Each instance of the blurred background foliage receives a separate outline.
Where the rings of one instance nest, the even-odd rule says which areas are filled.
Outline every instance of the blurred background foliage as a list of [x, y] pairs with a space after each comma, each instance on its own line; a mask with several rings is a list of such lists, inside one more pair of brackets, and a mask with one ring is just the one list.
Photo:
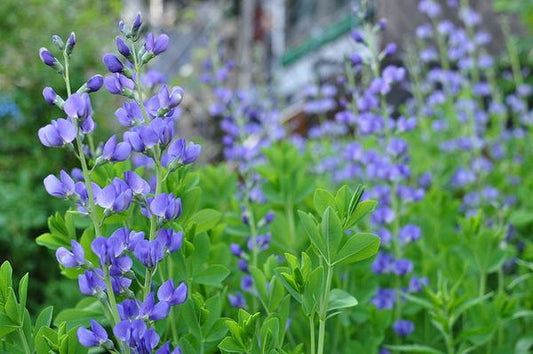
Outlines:
[[[45, 230], [47, 217], [55, 210], [62, 209], [61, 203], [48, 197], [42, 185], [42, 178], [51, 172], [73, 165], [74, 161], [66, 160], [70, 156], [54, 149], [43, 149], [37, 138], [37, 129], [58, 116], [58, 110], [45, 104], [42, 97], [42, 89], [46, 86], [63, 87], [60, 76], [54, 75], [43, 66], [38, 56], [39, 47], [49, 44], [49, 49], [53, 50], [49, 36], [56, 33], [66, 39], [70, 33], [57, 33], [58, 29], [64, 31], [76, 30], [77, 41], [84, 43], [76, 49], [77, 55], [73, 57], [72, 79], [73, 87], [78, 87], [90, 76], [104, 70], [101, 60], [103, 50], [101, 38], [109, 38], [109, 33], [113, 33], [121, 6], [119, 0], [29, 0], [22, 3], [18, 0], [1, 0], [0, 5], [0, 199], [0, 260], [10, 259], [18, 276], [31, 271], [30, 296], [37, 300], [34, 304], [61, 294], [61, 305], [68, 306], [73, 300], [64, 297], [73, 292], [60, 291], [62, 284], [54, 257], [48, 254], [47, 250], [35, 244], [34, 238]], [[101, 95], [96, 101], [102, 105], [108, 95]], [[57, 90], [64, 98], [64, 92]], [[58, 281], [49, 281], [52, 277]]]
[[[58, 109], [46, 105], [42, 97], [42, 88], [51, 86], [64, 97], [62, 78], [43, 66], [38, 56], [39, 47], [46, 46], [54, 52], [50, 38], [53, 33], [65, 38], [74, 30], [79, 44], [72, 59], [71, 81], [75, 89], [92, 75], [105, 72], [101, 59], [103, 53], [113, 50], [113, 37], [118, 32], [116, 24], [121, 17], [130, 18], [135, 14], [124, 8], [124, 3], [147, 5], [151, 1], [135, 0], [25, 0], [22, 6], [20, 0], [0, 0], [0, 263], [6, 259], [10, 260], [18, 278], [26, 272], [31, 272], [30, 292], [31, 306], [37, 307], [53, 298], [61, 297], [57, 305], [68, 307], [74, 304], [78, 297], [60, 277], [55, 258], [45, 248], [36, 246], [34, 239], [47, 229], [46, 220], [55, 210], [61, 210], [66, 206], [47, 194], [42, 186], [42, 179], [50, 173], [74, 167], [74, 161], [61, 151], [43, 148], [37, 138], [37, 130], [51, 120], [59, 117]], [[170, 83], [184, 85], [187, 93], [182, 107], [187, 118], [179, 123], [192, 126], [185, 128], [213, 143], [213, 134], [220, 134], [218, 125], [210, 122], [207, 102], [210, 98], [202, 81], [203, 63], [215, 53], [220, 39], [226, 37], [224, 44], [231, 51], [239, 69], [247, 68], [240, 63], [245, 46], [241, 44], [241, 39], [247, 40], [246, 44], [269, 43], [269, 50], [248, 49], [249, 71], [270, 72], [270, 69], [302, 53], [313, 58], [311, 80], [319, 81], [321, 68], [331, 65], [328, 61], [319, 59], [304, 50], [326, 40], [321, 33], [349, 36], [349, 28], [343, 28], [351, 1], [278, 0], [287, 5], [287, 42], [285, 47], [280, 49], [275, 34], [276, 18], [259, 11], [250, 11], [249, 15], [256, 20], [250, 23], [252, 38], [238, 38], [245, 33], [238, 21], [227, 21], [230, 25], [219, 29], [217, 20], [242, 17], [246, 10], [246, 0], [206, 0], [202, 1], [153, 1], [176, 6], [170, 11], [161, 11], [161, 23], [172, 22], [164, 29], [177, 45], [170, 48], [163, 62], [156, 61], [157, 69], [168, 75]], [[496, 11], [519, 17], [526, 32], [533, 33], [533, 0], [493, 0]], [[115, 117], [103, 116], [101, 112], [111, 114], [118, 105], [113, 102], [114, 98], [103, 90], [93, 95], [95, 119], [100, 125], [109, 125], [108, 129], [97, 129], [98, 135], [108, 136]], [[523, 36], [515, 41], [525, 64], [529, 60], [532, 44]], [[376, 1], [392, 12], [401, 0]], [[220, 156], [220, 146], [204, 150], [203, 156]], [[317, 18], [317, 6], [318, 2], [328, 5], [320, 9], [328, 15], [323, 17], [325, 22]], [[509, 59], [504, 54], [499, 63], [502, 71], [509, 69]], [[502, 79], [499, 83], [506, 92], [515, 88]], [[287, 73], [281, 83], [288, 83], [296, 77]], [[343, 4], [342, 11], [330, 10], [339, 4]], [[407, 31], [395, 30], [390, 32], [404, 35]], [[329, 20], [336, 26], [326, 26]], [[414, 26], [415, 20], [406, 23]], [[260, 56], [264, 62], [254, 59]], [[295, 83], [296, 91], [302, 91]], [[269, 77], [264, 80], [271, 84]], [[403, 10], [410, 17], [410, 12]]]

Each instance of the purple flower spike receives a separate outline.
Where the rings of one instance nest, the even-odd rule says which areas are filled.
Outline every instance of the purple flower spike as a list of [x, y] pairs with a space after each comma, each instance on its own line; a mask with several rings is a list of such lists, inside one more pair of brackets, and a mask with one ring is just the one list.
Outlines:
[[89, 93], [90, 92], [95, 92], [99, 90], [102, 87], [104, 79], [103, 78], [101, 75], [98, 74], [93, 76], [86, 82], [86, 85]]
[[66, 268], [77, 268], [85, 263], [84, 251], [81, 245], [75, 240], [71, 240], [71, 246], [72, 252], [68, 251], [65, 247], [61, 247], [57, 249], [56, 253], [56, 257], [59, 263]]
[[172, 253], [180, 249], [182, 245], [183, 239], [183, 231], [176, 232], [172, 229], [168, 228], [162, 228], [158, 233], [158, 239], [170, 253]]
[[44, 185], [47, 192], [51, 195], [58, 198], [66, 198], [74, 194], [75, 194], [75, 183], [73, 179], [66, 172], [62, 170], [60, 173], [60, 179], [59, 179], [53, 175], [48, 175], [44, 180]]
[[130, 49], [125, 43], [122, 39], [121, 37], [116, 37], [116, 45], [119, 52], [121, 54], [125, 57], [127, 58], [131, 56], [131, 51]]
[[161, 285], [158, 290], [157, 295], [158, 299], [165, 302], [169, 303], [171, 306], [184, 303], [187, 299], [188, 289], [186, 283], [182, 282], [176, 287], [174, 287], [174, 283], [172, 278]]
[[162, 34], [157, 37], [157, 39], [156, 40], [153, 33], [148, 33], [147, 38], [146, 36], [145, 48], [147, 52], [151, 53], [155, 56], [160, 54], [166, 50], [168, 46], [169, 42], [169, 38], [166, 34]]
[[393, 329], [399, 336], [404, 337], [408, 336], [410, 334], [414, 331], [414, 325], [411, 321], [405, 320], [397, 320], [393, 325]]
[[123, 72], [124, 68], [124, 67], [122, 63], [115, 55], [108, 53], [104, 55], [102, 60], [107, 69], [112, 73], [119, 73]]
[[104, 144], [102, 156], [105, 160], [117, 162], [118, 161], [123, 161], [129, 158], [131, 151], [131, 147], [129, 143], [123, 142], [117, 143], [117, 138], [115, 134]]
[[55, 91], [50, 87], [45, 87], [43, 91], [43, 96], [45, 100], [48, 104], [53, 105], [57, 102], [57, 97], [58, 97]]
[[162, 219], [167, 220], [171, 220], [177, 218], [181, 215], [181, 198], [175, 198], [173, 193], [167, 194], [162, 193], [157, 195], [151, 200], [149, 204], [151, 213], [157, 216]]
[[78, 328], [77, 332], [77, 336], [78, 340], [83, 346], [88, 347], [96, 347], [101, 345], [108, 341], [108, 335], [106, 331], [99, 323], [94, 320], [91, 320], [91, 331], [83, 327]]
[[55, 67], [56, 66], [58, 62], [57, 60], [51, 53], [48, 49], [44, 48], [40, 48], [39, 53], [39, 55], [41, 59], [44, 64], [51, 67]]
[[139, 175], [132, 171], [126, 171], [124, 174], [124, 179], [127, 184], [132, 191], [134, 195], [145, 195], [149, 193], [150, 191], [150, 187], [148, 183], [142, 178]]
[[77, 132], [76, 126], [69, 120], [60, 118], [43, 127], [39, 129], [38, 134], [40, 140], [43, 145], [49, 147], [60, 147], [68, 143], [70, 143], [76, 138]]
[[86, 270], [84, 274], [80, 274], [78, 277], [78, 281], [80, 292], [85, 295], [92, 296], [105, 291], [106, 285], [103, 279], [104, 275], [100, 269], [96, 269], [92, 270]]

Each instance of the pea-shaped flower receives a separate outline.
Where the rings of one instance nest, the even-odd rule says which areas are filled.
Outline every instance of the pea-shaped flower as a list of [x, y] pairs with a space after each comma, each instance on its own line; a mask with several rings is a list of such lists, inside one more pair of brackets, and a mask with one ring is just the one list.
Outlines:
[[86, 270], [84, 274], [80, 274], [78, 277], [78, 283], [80, 291], [82, 294], [90, 296], [96, 295], [105, 291], [106, 287], [104, 280], [103, 281], [104, 276], [103, 272], [99, 269], [95, 269], [93, 270]]
[[163, 345], [157, 350], [155, 354], [182, 354], [182, 351], [180, 347], [178, 346], [175, 347], [174, 350], [170, 351], [170, 346], [169, 342], [167, 342]]
[[135, 123], [143, 121], [143, 117], [141, 109], [136, 102], [125, 102], [122, 107], [115, 111], [115, 115], [119, 123], [124, 126], [129, 127], [133, 126]]
[[170, 228], [162, 228], [158, 233], [157, 239], [163, 244], [165, 248], [168, 252], [172, 253], [180, 249], [182, 245], [183, 237], [183, 231], [179, 231], [177, 232]]
[[38, 134], [40, 140], [43, 145], [49, 147], [60, 147], [72, 142], [76, 138], [77, 134], [77, 129], [75, 125], [71, 121], [67, 119], [59, 118], [59, 119], [51, 121], [51, 123], [39, 129]]
[[92, 319], [91, 322], [91, 328], [90, 330], [86, 328], [82, 327], [78, 328], [77, 333], [77, 337], [80, 343], [81, 344], [86, 347], [96, 347], [100, 346], [109, 341], [107, 332], [99, 323]]
[[60, 179], [53, 175], [48, 175], [44, 180], [44, 185], [47, 192], [51, 195], [58, 198], [66, 198], [74, 194], [75, 194], [75, 182], [63, 169], [60, 173]]
[[128, 185], [121, 179], [115, 178], [112, 183], [99, 191], [96, 195], [96, 203], [107, 211], [120, 212], [128, 209], [131, 203], [132, 196], [132, 192]]
[[166, 302], [170, 304], [170, 305], [174, 305], [181, 304], [185, 302], [187, 298], [188, 290], [187, 286], [183, 281], [176, 287], [174, 287], [174, 283], [172, 278], [161, 285], [158, 290], [157, 294], [158, 300]]
[[133, 171], [126, 171], [124, 174], [124, 179], [127, 184], [132, 191], [134, 195], [147, 195], [150, 191], [150, 186], [147, 181], [146, 181]]
[[66, 268], [77, 268], [85, 263], [84, 251], [81, 245], [75, 240], [71, 240], [71, 246], [72, 252], [68, 250], [64, 247], [59, 247], [56, 251], [56, 257], [59, 263]]
[[169, 42], [169, 38], [167, 34], [162, 34], [155, 38], [154, 34], [150, 32], [146, 37], [146, 41], [144, 46], [146, 51], [149, 53], [151, 53], [155, 56], [160, 54], [166, 50], [168, 46]]
[[131, 151], [131, 147], [129, 143], [123, 142], [117, 143], [117, 138], [114, 134], [104, 145], [102, 154], [102, 158], [109, 161], [123, 161], [129, 158]]
[[168, 194], [162, 193], [157, 195], [149, 201], [149, 205], [151, 214], [156, 216], [163, 220], [171, 220], [177, 218], [181, 215], [181, 211], [182, 207], [180, 198], [175, 198], [173, 193]]
[[150, 241], [146, 240], [142, 240], [138, 242], [135, 248], [134, 253], [135, 257], [145, 266], [148, 268], [152, 268], [163, 259], [164, 255], [164, 246], [158, 239]]
[[104, 79], [104, 84], [106, 88], [111, 94], [124, 95], [130, 96], [135, 88], [135, 84], [132, 80], [121, 74], [117, 73], [111, 76], [106, 76]]

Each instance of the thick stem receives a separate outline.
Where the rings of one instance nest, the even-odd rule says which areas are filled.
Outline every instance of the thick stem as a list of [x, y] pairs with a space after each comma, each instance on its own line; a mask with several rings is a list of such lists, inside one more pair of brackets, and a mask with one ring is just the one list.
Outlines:
[[328, 302], [333, 272], [333, 267], [327, 263], [327, 269], [326, 282], [320, 308], [319, 321], [318, 347], [317, 354], [324, 354], [325, 334], [325, 328], [327, 317], [327, 312]]
[[310, 342], [311, 354], [315, 354], [316, 350], [315, 345], [316, 345], [315, 334], [314, 315], [310, 315], [312, 316], [309, 316], [309, 320], [310, 336]]
[[29, 347], [26, 337], [23, 331], [22, 327], [20, 327], [17, 332], [18, 332], [20, 340], [21, 340], [24, 349], [24, 353], [29, 354], [33, 353], [32, 352]]
[[296, 247], [295, 243], [296, 239], [296, 232], [294, 216], [294, 210], [292, 200], [289, 200], [287, 204], [286, 205], [286, 213], [289, 229], [289, 246], [290, 250], [294, 250]]
[[105, 273], [104, 280], [106, 284], [106, 289], [108, 301], [110, 306], [110, 310], [112, 315], [113, 323], [113, 327], [118, 323], [120, 322], [120, 319], [118, 311], [115, 297], [110, 278], [109, 273], [109, 267], [105, 266]]

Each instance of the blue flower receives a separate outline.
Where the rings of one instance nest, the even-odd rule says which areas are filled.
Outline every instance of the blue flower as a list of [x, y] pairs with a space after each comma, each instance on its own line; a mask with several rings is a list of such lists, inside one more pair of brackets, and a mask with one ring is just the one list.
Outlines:
[[49, 147], [60, 147], [72, 142], [76, 138], [77, 134], [77, 129], [71, 120], [60, 118], [56, 120], [52, 120], [51, 123], [39, 129], [38, 134], [40, 140], [43, 145]]
[[165, 302], [169, 303], [171, 306], [184, 303], [187, 299], [188, 291], [187, 285], [182, 281], [177, 287], [174, 287], [174, 283], [172, 279], [170, 279], [163, 283], [159, 288], [157, 294], [158, 299]]
[[175, 198], [173, 193], [168, 194], [162, 193], [157, 195], [153, 198], [149, 200], [149, 206], [151, 214], [156, 216], [160, 218], [161, 220], [166, 221], [172, 220], [178, 218], [181, 214], [181, 198]]
[[408, 336], [410, 334], [414, 331], [414, 325], [411, 321], [407, 320], [397, 320], [393, 325], [393, 329], [399, 336], [404, 337]]
[[53, 175], [48, 175], [44, 180], [44, 185], [47, 192], [51, 195], [58, 198], [67, 198], [75, 193], [75, 182], [65, 171], [61, 170], [60, 175], [60, 179]]
[[91, 330], [83, 327], [79, 327], [77, 331], [77, 336], [78, 340], [83, 346], [88, 347], [95, 347], [100, 346], [108, 341], [108, 335], [105, 329], [97, 322], [95, 320], [91, 320]]
[[60, 264], [67, 268], [76, 268], [84, 264], [85, 264], [85, 259], [83, 247], [75, 240], [71, 240], [71, 246], [72, 252], [68, 250], [64, 247], [59, 247], [56, 251], [56, 258]]

